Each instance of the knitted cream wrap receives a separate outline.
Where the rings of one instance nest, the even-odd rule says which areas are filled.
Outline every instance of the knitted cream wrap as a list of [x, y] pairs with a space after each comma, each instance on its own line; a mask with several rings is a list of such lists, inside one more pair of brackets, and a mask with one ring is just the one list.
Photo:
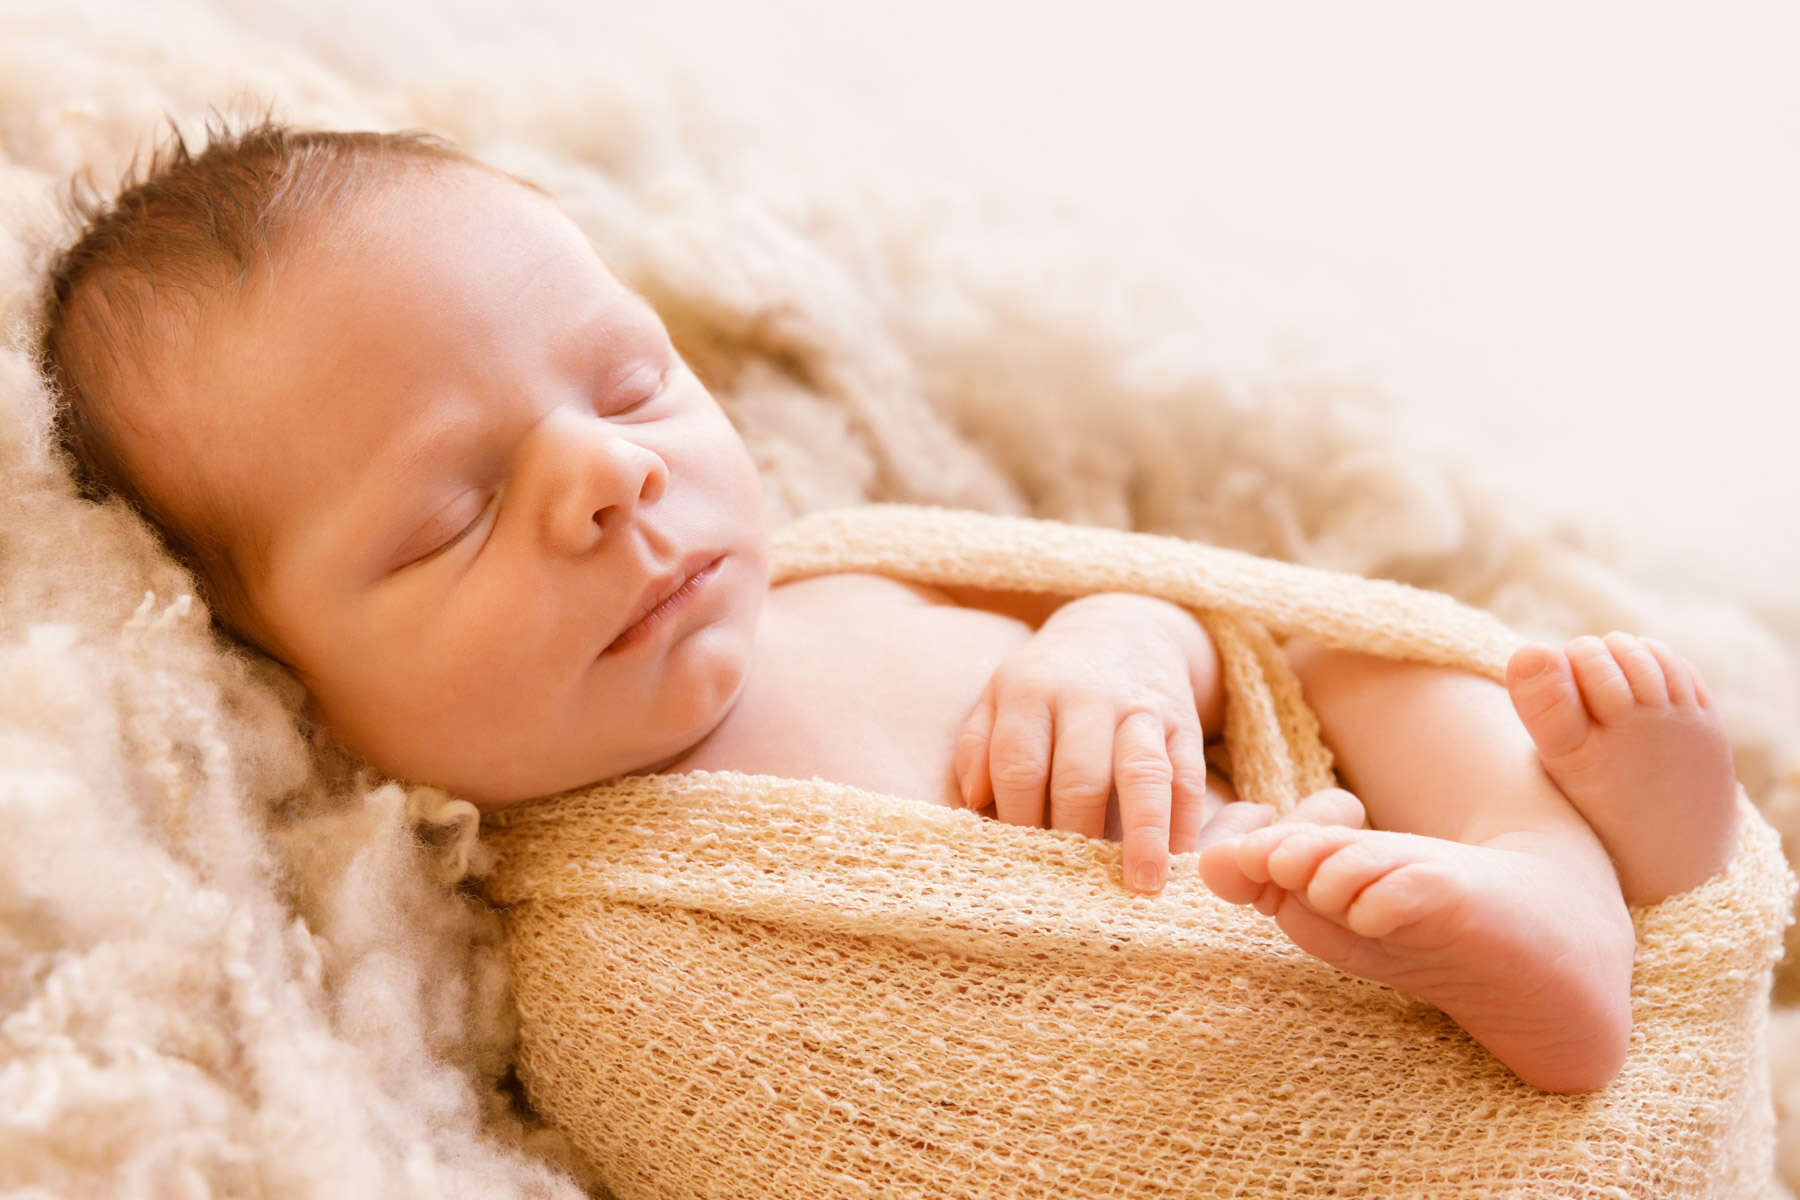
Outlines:
[[[1122, 888], [1119, 846], [832, 784], [725, 772], [630, 778], [521, 807], [491, 822], [491, 898], [505, 909], [522, 1030], [520, 1072], [533, 1104], [577, 1143], [621, 1200], [877, 1197], [1624, 1197], [1741, 1199], [1772, 1195], [1772, 1115], [1764, 1041], [1768, 992], [1793, 887], [1772, 831], [1740, 796], [1742, 835], [1731, 867], [1701, 888], [1637, 911], [1632, 1048], [1620, 1076], [1600, 1093], [1564, 1097], [1530, 1089], [1431, 1005], [1342, 973], [1294, 948], [1265, 917], [1213, 898], [1183, 855], [1160, 896], [1133, 896]], [[917, 581], [1075, 594], [1126, 590], [1161, 595], [1199, 612], [1224, 656], [1230, 773], [1241, 796], [1285, 806], [1332, 780], [1329, 758], [1274, 639], [1302, 632], [1331, 645], [1468, 669], [1498, 679], [1518, 639], [1492, 617], [1439, 595], [1160, 537], [942, 510], [877, 505], [810, 516], [777, 534], [776, 579], [866, 570]]]

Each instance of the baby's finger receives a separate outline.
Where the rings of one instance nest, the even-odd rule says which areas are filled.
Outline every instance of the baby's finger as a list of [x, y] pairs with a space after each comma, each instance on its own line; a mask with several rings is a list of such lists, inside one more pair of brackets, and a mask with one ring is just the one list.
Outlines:
[[1112, 714], [1104, 708], [1090, 707], [1058, 709], [1054, 722], [1054, 746], [1049, 787], [1051, 828], [1076, 831], [1090, 837], [1102, 837], [1105, 829], [1113, 758], [1114, 724]]
[[1191, 726], [1179, 727], [1167, 736], [1166, 743], [1172, 775], [1172, 790], [1169, 847], [1172, 852], [1178, 853], [1196, 849], [1202, 828], [1220, 806], [1209, 793], [1204, 738], [1197, 721]]
[[1044, 701], [1012, 699], [998, 704], [993, 733], [988, 745], [988, 775], [998, 819], [1008, 824], [1036, 826], [1042, 825], [1051, 758], [1053, 727], [1051, 711]]
[[1167, 750], [1164, 721], [1153, 713], [1138, 711], [1128, 714], [1116, 729], [1113, 750], [1113, 782], [1119, 798], [1122, 849], [1126, 882], [1135, 890], [1148, 893], [1160, 891], [1166, 878], [1173, 777]]
[[991, 680], [966, 718], [955, 745], [952, 766], [964, 807], [976, 811], [986, 808], [993, 800], [989, 780], [989, 749], [995, 718], [994, 688]]

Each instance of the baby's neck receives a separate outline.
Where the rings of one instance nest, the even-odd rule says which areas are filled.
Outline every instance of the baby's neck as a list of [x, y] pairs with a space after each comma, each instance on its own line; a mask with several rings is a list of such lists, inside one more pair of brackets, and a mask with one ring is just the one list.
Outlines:
[[751, 747], [765, 745], [776, 735], [785, 682], [796, 656], [819, 652], [816, 639], [796, 639], [789, 585], [774, 585], [766, 591], [754, 631], [750, 661], [738, 689], [715, 724], [691, 745], [662, 761], [627, 773], [633, 776], [691, 771], [738, 769]]

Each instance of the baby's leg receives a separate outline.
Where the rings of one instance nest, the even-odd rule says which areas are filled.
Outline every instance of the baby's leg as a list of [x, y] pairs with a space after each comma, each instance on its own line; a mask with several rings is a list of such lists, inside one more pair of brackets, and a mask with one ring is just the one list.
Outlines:
[[1373, 830], [1281, 824], [1203, 850], [1202, 875], [1218, 895], [1269, 912], [1299, 947], [1353, 974], [1395, 986], [1436, 1004], [1530, 1084], [1556, 1091], [1581, 1091], [1601, 1086], [1617, 1072], [1630, 1038], [1629, 984], [1635, 937], [1606, 849], [1546, 774], [1502, 687], [1474, 675], [1297, 645], [1290, 654], [1346, 783], [1366, 804]]

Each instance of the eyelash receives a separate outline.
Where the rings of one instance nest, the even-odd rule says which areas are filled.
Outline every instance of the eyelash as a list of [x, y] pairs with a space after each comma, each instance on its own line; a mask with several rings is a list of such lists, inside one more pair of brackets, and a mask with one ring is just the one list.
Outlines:
[[637, 396], [621, 407], [615, 410], [613, 415], [628, 413], [636, 410], [660, 396], [668, 385], [670, 372], [666, 370], [651, 372], [640, 370], [627, 379], [627, 383], [636, 385], [639, 377], [648, 374], [649, 378], [644, 381], [645, 386], [640, 389], [634, 386], [633, 390], [638, 392]]
[[404, 565], [408, 567], [421, 565], [437, 557], [463, 540], [487, 515], [492, 503], [491, 497], [482, 506], [473, 519], [447, 538]]
[[459, 542], [469, 534], [486, 516], [491, 502], [486, 503], [471, 521], [438, 547], [439, 552]]

